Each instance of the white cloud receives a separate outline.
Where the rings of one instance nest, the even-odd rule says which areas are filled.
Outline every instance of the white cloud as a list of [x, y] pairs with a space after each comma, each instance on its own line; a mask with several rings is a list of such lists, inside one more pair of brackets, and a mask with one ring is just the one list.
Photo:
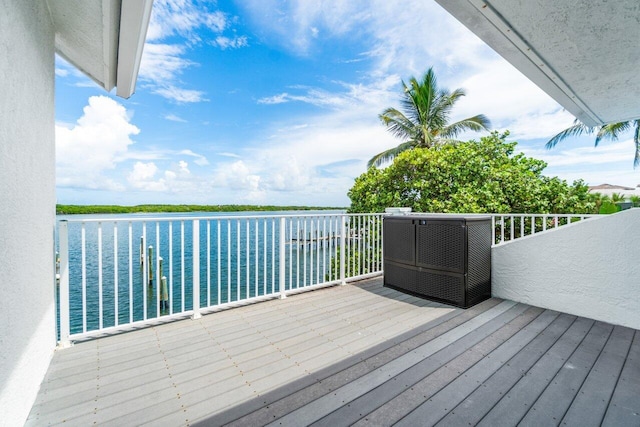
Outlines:
[[178, 78], [186, 68], [197, 65], [193, 62], [184, 58], [185, 50], [184, 46], [176, 45], [146, 43], [141, 62], [139, 75], [141, 81], [151, 88], [152, 92], [178, 103], [182, 103], [199, 102], [204, 100], [204, 92], [196, 90], [179, 88], [177, 85], [183, 85]]
[[285, 92], [278, 95], [262, 98], [257, 101], [260, 104], [265, 104], [269, 105], [278, 104], [294, 101], [306, 103], [317, 106], [322, 107], [338, 108], [346, 105], [350, 101], [349, 97], [338, 93], [331, 93], [327, 91], [315, 88], [305, 88], [305, 94], [299, 95], [292, 95]]
[[557, 167], [578, 166], [584, 167], [621, 162], [627, 163], [631, 165], [633, 159], [635, 148], [632, 140], [626, 140], [615, 142], [603, 142], [598, 147], [590, 146], [585, 146], [568, 149], [564, 149], [559, 145], [549, 151], [543, 148], [537, 149], [524, 149], [522, 150], [527, 156], [536, 158], [547, 162], [549, 166]]
[[140, 130], [132, 124], [125, 108], [111, 98], [104, 96], [94, 96], [89, 98], [89, 103], [83, 110], [83, 114], [71, 128], [56, 124], [56, 147], [57, 181], [59, 186], [93, 188], [123, 189], [120, 185], [106, 177], [104, 173], [115, 168], [119, 159], [126, 154], [129, 148], [134, 142], [131, 137], [138, 134]]
[[640, 185], [640, 173], [636, 170], [630, 168], [626, 170], [621, 170], [615, 167], [608, 167], [588, 170], [570, 171], [561, 170], [556, 173], [559, 177], [566, 180], [571, 183], [579, 179], [583, 179], [587, 184], [592, 186], [606, 183], [631, 187], [635, 188], [636, 186]]
[[205, 166], [209, 164], [209, 162], [206, 157], [189, 149], [175, 150], [160, 148], [152, 148], [144, 150], [135, 150], [131, 149], [116, 159], [119, 161], [131, 160], [150, 161], [174, 161], [183, 156], [187, 156], [195, 159], [193, 162], [199, 166]]
[[[417, 62], [423, 59], [435, 58], [450, 67], [471, 63], [480, 58], [488, 50], [481, 41], [455, 20], [435, 2], [426, 2], [422, 0], [404, 1], [400, 8], [397, 3], [384, 0], [352, 0], [334, 1], [330, 0], [281, 2], [276, 0], [248, 0], [240, 4], [249, 20], [260, 28], [265, 37], [299, 55], [309, 55], [313, 50], [317, 37], [321, 32], [324, 38], [366, 38], [375, 49], [365, 53], [377, 61], [376, 71], [386, 74], [393, 70], [414, 73], [422, 72], [430, 64]], [[442, 43], [443, 34], [447, 39], [447, 43]]]
[[284, 103], [289, 102], [290, 98], [289, 94], [285, 92], [280, 94], [262, 98], [257, 101], [260, 104], [264, 104], [271, 105]]
[[181, 88], [175, 85], [180, 84], [178, 76], [187, 68], [196, 65], [195, 63], [182, 57], [185, 52], [185, 47], [177, 45], [146, 43], [142, 59], [139, 73], [141, 81], [146, 83], [150, 87], [152, 92], [178, 103], [189, 103], [205, 101], [204, 92], [202, 91]]
[[152, 192], [164, 192], [192, 196], [204, 193], [208, 190], [206, 182], [200, 177], [192, 175], [187, 159], [193, 159], [193, 163], [201, 167], [209, 165], [206, 157], [189, 149], [174, 150], [151, 148], [140, 150], [132, 150], [134, 143], [132, 137], [141, 131], [130, 122], [130, 115], [122, 105], [107, 96], [95, 96], [90, 98], [81, 116], [75, 124], [56, 123], [57, 186], [61, 188], [76, 188], [124, 192], [128, 189]]
[[159, 87], [153, 90], [152, 92], [171, 100], [179, 104], [188, 103], [193, 103], [197, 102], [206, 101], [204, 97], [204, 92], [195, 90], [183, 89], [174, 86], [168, 85], [169, 86]]
[[127, 181], [133, 189], [152, 192], [178, 193], [183, 192], [193, 194], [197, 194], [199, 185], [198, 178], [192, 176], [188, 163], [185, 161], [179, 161], [163, 172], [161, 172], [159, 167], [153, 162], [144, 163], [142, 162], [136, 162], [127, 177]]
[[136, 189], [141, 189], [151, 191], [166, 191], [167, 189], [164, 178], [154, 182], [154, 179], [158, 171], [157, 166], [152, 162], [148, 163], [136, 162], [132, 170], [128, 175], [127, 179], [131, 186]]
[[[400, 8], [394, 3], [383, 0], [365, 1], [321, 1], [313, 2], [295, 1], [284, 3], [274, 1], [255, 0], [244, 3], [245, 11], [255, 25], [291, 52], [305, 55], [313, 52], [315, 40], [313, 35], [316, 30], [330, 37], [367, 38], [375, 48], [362, 54], [374, 62], [361, 84], [366, 95], [371, 95], [370, 88], [378, 85], [381, 92], [377, 98], [358, 96], [356, 83], [350, 83], [331, 92], [314, 88], [285, 91], [259, 100], [263, 105], [297, 101], [328, 108], [350, 108], [357, 102], [377, 103], [376, 114], [389, 106], [399, 106], [401, 76], [406, 81], [411, 75], [420, 78], [429, 66], [434, 66], [440, 86], [452, 90], [460, 87], [466, 89], [467, 95], [455, 105], [453, 121], [481, 113], [487, 115], [496, 129], [509, 129], [514, 137], [525, 139], [549, 137], [572, 123], [571, 115], [561, 110], [558, 104], [489, 48], [479, 39], [434, 2], [416, 0], [404, 2]], [[394, 25], [390, 25], [388, 16], [393, 16]]]
[[218, 178], [233, 190], [239, 190], [258, 191], [260, 188], [260, 175], [252, 174], [247, 166], [243, 161], [239, 160], [223, 167], [218, 173]]
[[186, 123], [188, 121], [174, 114], [168, 114], [164, 116], [165, 119], [170, 121]]
[[260, 202], [266, 200], [266, 192], [262, 184], [260, 175], [253, 173], [247, 165], [241, 159], [235, 162], [220, 165], [214, 175], [212, 183], [214, 187], [220, 187], [227, 188], [233, 191], [234, 196], [240, 201]]
[[[139, 72], [140, 80], [152, 88], [152, 92], [178, 103], [192, 103], [206, 101], [203, 90], [185, 88], [185, 83], [178, 78], [185, 70], [198, 64], [185, 58], [189, 50], [210, 38], [211, 44], [224, 49], [237, 49], [248, 45], [248, 38], [244, 36], [226, 36], [222, 33], [232, 26], [234, 19], [215, 9], [216, 4], [191, 0], [156, 0], [154, 4]], [[161, 41], [170, 38], [173, 44], [166, 44]]]
[[270, 189], [281, 191], [296, 191], [303, 190], [308, 187], [310, 183], [314, 178], [315, 172], [310, 168], [305, 168], [301, 167], [296, 157], [292, 156], [288, 156], [276, 170], [270, 172], [268, 182]]
[[214, 41], [213, 44], [219, 47], [224, 50], [229, 49], [235, 49], [248, 46], [248, 39], [246, 36], [234, 37], [230, 38], [225, 36], [217, 36]]
[[182, 160], [178, 162], [178, 166], [180, 174], [182, 175], [191, 173], [188, 167], [188, 163], [186, 161], [182, 161]]
[[194, 163], [198, 165], [199, 166], [204, 166], [209, 165], [209, 160], [208, 162], [207, 158], [188, 149], [184, 149], [186, 150], [182, 150], [177, 154], [190, 156], [195, 158]]
[[148, 163], [136, 162], [133, 170], [129, 177], [130, 181], [149, 180], [154, 178], [158, 170], [157, 166], [152, 162]]
[[181, 36], [187, 39], [191, 42], [199, 42], [200, 38], [195, 30], [202, 28], [206, 28], [213, 32], [222, 32], [227, 26], [227, 18], [221, 11], [210, 11], [206, 4], [196, 4], [195, 2], [187, 0], [155, 0], [152, 14], [147, 33], [147, 40], [156, 40], [175, 35]]
[[570, 182], [580, 179], [584, 180], [587, 184], [592, 185], [607, 183], [634, 187], [640, 183], [640, 170], [633, 168], [633, 159], [635, 151], [635, 147], [631, 138], [614, 142], [610, 141], [604, 141], [597, 147], [593, 146], [595, 136], [584, 137], [567, 139], [549, 151], [543, 148], [543, 142], [533, 148], [528, 144], [524, 146], [519, 146], [519, 151], [529, 157], [533, 157], [545, 161], [548, 165], [543, 174], [550, 176], [557, 176]]
[[[230, 180], [236, 179], [235, 192], [249, 191], [262, 194], [270, 203], [344, 206], [349, 203], [345, 193], [353, 184], [353, 179], [366, 170], [366, 160], [375, 154], [398, 143], [377, 121], [376, 116], [362, 111], [371, 108], [364, 104], [358, 110], [329, 112], [313, 117], [306, 123], [274, 123], [274, 128], [265, 133], [268, 143], [261, 139], [252, 142], [252, 147], [243, 151], [243, 160], [225, 165], [217, 175], [215, 181], [218, 186], [231, 186]], [[249, 174], [255, 176], [252, 181], [248, 179]]]
[[163, 84], [163, 82], [169, 82], [174, 81], [183, 70], [190, 66], [196, 65], [194, 63], [182, 57], [185, 52], [185, 47], [178, 45], [163, 44], [153, 43], [146, 43], [144, 49], [140, 67], [139, 76], [142, 81], [149, 81], [155, 84]]
[[529, 140], [542, 138], [549, 139], [561, 131], [572, 125], [574, 117], [569, 113], [561, 109], [554, 110], [541, 110], [522, 114], [510, 120], [497, 121], [493, 127], [501, 131], [510, 130], [510, 137], [517, 140]]
[[372, 113], [374, 117], [394, 100], [397, 95], [400, 84], [398, 75], [389, 75], [382, 78], [371, 80], [368, 84], [360, 83], [350, 83], [338, 81], [332, 82], [337, 90], [333, 92], [319, 88], [304, 86], [291, 86], [290, 89], [302, 91], [295, 95], [286, 92], [276, 95], [262, 98], [256, 101], [260, 104], [272, 105], [295, 101], [338, 111], [355, 111], [362, 112], [362, 118], [365, 118]]
[[300, 1], [282, 2], [275, 0], [252, 0], [240, 4], [244, 9], [245, 14], [258, 25], [265, 29], [264, 36], [300, 55], [307, 55], [313, 43], [320, 33], [327, 37], [336, 37], [344, 35], [349, 30], [358, 31], [358, 24], [364, 21], [370, 8], [366, 2], [348, 1]]

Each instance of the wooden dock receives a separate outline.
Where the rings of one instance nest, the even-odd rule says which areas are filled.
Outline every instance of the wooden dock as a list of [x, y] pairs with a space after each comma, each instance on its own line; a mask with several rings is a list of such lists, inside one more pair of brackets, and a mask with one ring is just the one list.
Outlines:
[[313, 233], [310, 232], [305, 235], [301, 229], [297, 236], [292, 237], [291, 239], [286, 242], [287, 244], [300, 246], [305, 245], [318, 245], [322, 244], [326, 242], [330, 246], [336, 246], [340, 244], [341, 236], [334, 232], [330, 234], [325, 234], [321, 232], [317, 232]]

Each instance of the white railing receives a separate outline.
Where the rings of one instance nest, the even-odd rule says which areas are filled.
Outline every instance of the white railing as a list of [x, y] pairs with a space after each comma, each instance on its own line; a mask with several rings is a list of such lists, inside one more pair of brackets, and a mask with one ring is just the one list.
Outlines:
[[65, 346], [75, 339], [106, 333], [172, 318], [190, 316], [197, 318], [202, 314], [235, 305], [277, 297], [283, 298], [289, 294], [382, 274], [382, 214], [324, 214], [320, 215], [178, 217], [127, 217], [68, 219], [59, 221], [58, 235], [60, 260], [58, 297], [60, 346]]
[[[480, 216], [485, 217], [490, 216], [492, 221], [492, 229], [494, 233], [493, 245], [498, 245], [524, 237], [580, 221], [601, 216], [596, 214], [529, 214], [515, 213], [499, 214], [495, 213], [475, 214], [445, 213], [429, 213], [425, 215], [433, 215], [444, 218], [450, 217], [455, 218], [462, 216]], [[392, 215], [414, 215], [418, 216], [426, 214], [417, 212], [411, 212], [399, 214], [385, 214], [385, 216]]]
[[494, 244], [496, 245], [515, 240], [519, 238], [524, 237], [587, 219], [599, 216], [594, 214], [491, 214], [492, 220], [492, 228], [494, 231]]
[[[322, 214], [324, 215], [161, 217], [115, 216], [111, 218], [72, 218], [59, 221], [58, 237], [59, 251], [59, 338], [61, 347], [73, 340], [178, 317], [192, 316], [196, 318], [205, 313], [236, 305], [277, 297], [284, 298], [289, 294], [382, 274], [383, 267], [382, 240], [383, 214]], [[544, 214], [491, 214], [495, 245], [590, 218], [598, 215]]]

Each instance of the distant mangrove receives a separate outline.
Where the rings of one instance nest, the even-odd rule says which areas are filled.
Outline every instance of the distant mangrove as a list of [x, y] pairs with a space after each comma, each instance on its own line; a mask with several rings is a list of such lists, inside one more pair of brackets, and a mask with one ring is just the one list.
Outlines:
[[131, 206], [109, 205], [74, 205], [56, 204], [56, 214], [60, 215], [83, 214], [112, 214], [155, 213], [177, 213], [200, 212], [245, 212], [268, 211], [290, 211], [333, 210], [346, 210], [346, 207], [322, 207], [300, 206], [253, 205], [187, 205], [181, 204], [175, 205], [155, 204], [151, 204]]

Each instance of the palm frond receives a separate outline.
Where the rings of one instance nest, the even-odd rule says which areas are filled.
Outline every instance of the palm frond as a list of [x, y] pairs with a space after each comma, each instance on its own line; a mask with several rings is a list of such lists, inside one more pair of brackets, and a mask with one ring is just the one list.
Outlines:
[[403, 114], [413, 122], [419, 124], [420, 120], [419, 112], [421, 107], [418, 99], [416, 93], [419, 87], [419, 84], [415, 78], [411, 76], [408, 86], [403, 80], [403, 98], [401, 102]]
[[634, 168], [638, 167], [640, 164], [640, 119], [634, 121], [635, 128], [634, 133], [635, 154], [634, 159]]
[[367, 168], [374, 166], [378, 167], [386, 163], [391, 161], [401, 153], [407, 150], [412, 149], [416, 144], [412, 141], [408, 141], [397, 146], [377, 154], [370, 159], [367, 164]]
[[595, 146], [597, 147], [602, 139], [607, 139], [613, 141], [617, 140], [620, 134], [628, 130], [631, 126], [631, 122], [618, 122], [604, 125], [600, 127], [596, 135]]
[[416, 126], [414, 122], [408, 118], [401, 112], [393, 108], [388, 108], [379, 115], [379, 118], [382, 122], [393, 135], [401, 139], [407, 140], [408, 139], [414, 139]]
[[477, 132], [485, 130], [488, 131], [491, 125], [489, 119], [481, 114], [457, 122], [450, 125], [443, 129], [440, 134], [442, 138], [454, 138], [460, 133], [467, 130], [471, 130]]
[[456, 93], [461, 89], [456, 90], [453, 94], [446, 90], [440, 89], [437, 93], [432, 103], [428, 112], [429, 124], [432, 127], [444, 127], [448, 122], [451, 111], [455, 103], [459, 98], [460, 93]]
[[578, 120], [576, 118], [573, 125], [557, 134], [548, 141], [545, 145], [545, 149], [550, 149], [556, 146], [560, 142], [570, 137], [582, 135], [584, 133], [589, 134], [593, 132], [593, 128], [587, 126]]
[[422, 84], [418, 87], [418, 92], [420, 92], [427, 105], [431, 105], [434, 101], [434, 98], [437, 93], [438, 86], [437, 82], [437, 78], [433, 69], [433, 67], [430, 67], [425, 74], [423, 78]]
[[459, 88], [450, 93], [449, 92], [448, 100], [451, 106], [452, 106], [461, 98], [467, 95], [464, 89]]

